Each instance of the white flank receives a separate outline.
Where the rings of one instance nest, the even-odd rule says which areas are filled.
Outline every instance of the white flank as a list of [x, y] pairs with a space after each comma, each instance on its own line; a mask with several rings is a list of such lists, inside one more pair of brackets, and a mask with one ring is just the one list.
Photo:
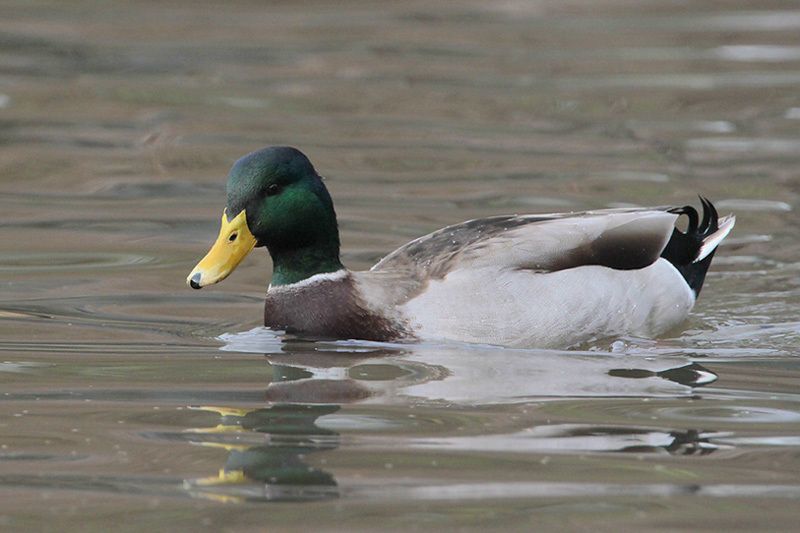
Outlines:
[[735, 223], [735, 215], [729, 215], [719, 220], [719, 229], [715, 232], [704, 239], [697, 257], [693, 262], [698, 262], [704, 259], [713, 251], [714, 251], [721, 242], [731, 231]]
[[442, 280], [431, 280], [427, 290], [400, 308], [421, 340], [445, 339], [513, 346], [564, 347], [593, 338], [630, 334], [648, 337], [658, 334], [682, 322], [694, 304], [695, 296], [679, 272], [667, 260], [659, 259], [650, 266], [636, 270], [617, 270], [595, 265], [585, 266], [549, 273], [520, 270], [459, 270], [451, 272]]
[[280, 290], [301, 288], [325, 281], [332, 281], [344, 279], [348, 274], [347, 269], [340, 269], [340, 270], [333, 272], [317, 274], [303, 280], [291, 284], [281, 285], [273, 287], [271, 283], [267, 290]]

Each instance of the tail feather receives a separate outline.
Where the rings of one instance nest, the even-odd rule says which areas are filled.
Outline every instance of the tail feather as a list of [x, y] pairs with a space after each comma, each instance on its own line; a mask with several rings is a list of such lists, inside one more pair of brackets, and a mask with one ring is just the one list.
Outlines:
[[702, 220], [695, 208], [691, 206], [687, 206], [671, 209], [670, 212], [688, 217], [689, 223], [685, 232], [675, 229], [661, 256], [669, 261], [682, 275], [695, 294], [699, 295], [709, 266], [716, 250], [720, 243], [731, 231], [735, 223], [735, 216], [729, 215], [720, 219], [716, 209], [709, 200], [701, 196], [700, 200], [703, 208]]
[[704, 259], [710, 254], [714, 252], [718, 246], [727, 236], [733, 228], [735, 221], [735, 216], [731, 214], [720, 219], [718, 225], [718, 230], [714, 232], [704, 239], [697, 257], [694, 261], [695, 263]]

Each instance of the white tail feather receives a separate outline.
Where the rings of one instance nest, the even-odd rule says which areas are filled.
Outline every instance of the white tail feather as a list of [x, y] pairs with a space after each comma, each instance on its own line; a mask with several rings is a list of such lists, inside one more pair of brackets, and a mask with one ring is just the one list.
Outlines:
[[713, 252], [722, 241], [731, 231], [735, 223], [735, 216], [731, 214], [720, 219], [718, 225], [719, 229], [707, 237], [703, 239], [703, 243], [700, 248], [697, 258], [693, 262], [699, 262], [706, 258], [709, 254]]

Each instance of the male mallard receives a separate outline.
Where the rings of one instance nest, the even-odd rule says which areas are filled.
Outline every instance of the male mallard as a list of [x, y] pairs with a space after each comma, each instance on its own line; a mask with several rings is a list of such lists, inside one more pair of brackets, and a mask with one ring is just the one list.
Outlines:
[[[468, 221], [435, 231], [394, 250], [366, 272], [349, 272], [339, 260], [340, 241], [333, 203], [323, 182], [306, 156], [292, 147], [269, 147], [244, 156], [233, 165], [227, 182], [227, 205], [222, 217], [220, 233], [212, 248], [186, 279], [196, 289], [224, 280], [254, 247], [266, 246], [273, 260], [273, 276], [266, 295], [265, 326], [318, 337], [382, 341], [449, 340], [529, 347], [565, 347], [592, 339], [624, 335], [653, 336], [683, 322], [695, 302], [717, 246], [732, 229], [735, 219], [732, 214], [719, 220], [712, 203], [701, 198], [704, 213], [701, 221], [694, 207], [610, 209], [575, 213], [497, 216]], [[690, 219], [686, 232], [679, 231], [674, 224], [681, 214]]]

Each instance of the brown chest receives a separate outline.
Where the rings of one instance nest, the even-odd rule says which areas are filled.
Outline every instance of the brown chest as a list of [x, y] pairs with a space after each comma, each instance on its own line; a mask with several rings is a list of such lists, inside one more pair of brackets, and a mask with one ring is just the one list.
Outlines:
[[401, 325], [383, 315], [368, 309], [359, 295], [350, 276], [336, 280], [325, 280], [305, 285], [273, 288], [267, 294], [265, 305], [264, 322], [265, 326], [275, 329], [283, 329], [291, 333], [334, 339], [358, 339], [378, 341], [390, 341], [408, 337]]

